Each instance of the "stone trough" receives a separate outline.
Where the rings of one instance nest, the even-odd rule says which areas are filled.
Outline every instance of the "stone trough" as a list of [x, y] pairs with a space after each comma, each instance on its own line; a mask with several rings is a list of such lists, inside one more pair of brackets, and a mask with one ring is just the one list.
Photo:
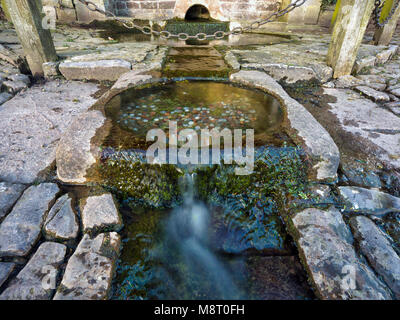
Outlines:
[[[111, 124], [104, 114], [104, 106], [114, 97], [127, 89], [138, 88], [142, 86], [160, 83], [162, 79], [154, 77], [145, 71], [131, 71], [121, 76], [111, 89], [102, 96], [90, 110], [84, 113], [75, 120], [61, 139], [57, 149], [56, 160], [58, 178], [65, 183], [82, 184], [89, 182], [88, 176], [89, 172], [100, 158], [100, 147], [111, 129]], [[303, 106], [289, 96], [275, 80], [263, 72], [255, 71], [241, 71], [231, 75], [230, 79], [232, 83], [240, 84], [250, 88], [257, 88], [270, 94], [279, 100], [287, 116], [286, 132], [293, 141], [304, 149], [313, 163], [313, 176], [316, 181], [332, 182], [336, 180], [340, 157], [339, 150], [328, 133]]]

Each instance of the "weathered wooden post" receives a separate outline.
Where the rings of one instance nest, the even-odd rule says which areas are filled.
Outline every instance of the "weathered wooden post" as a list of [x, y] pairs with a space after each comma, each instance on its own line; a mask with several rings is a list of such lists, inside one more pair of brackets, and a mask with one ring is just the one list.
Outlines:
[[339, 11], [334, 27], [331, 41], [328, 53], [328, 57], [327, 61], [328, 65], [332, 67], [334, 71], [333, 77], [337, 78], [341, 76], [351, 74], [356, 58], [360, 46], [374, 7], [374, 0], [341, 0]]
[[[374, 41], [375, 45], [388, 45], [390, 42], [396, 29], [398, 20], [399, 20], [400, 16], [400, 6], [398, 6], [398, 7], [391, 19], [388, 22], [384, 27], [380, 28], [377, 29], [374, 35]], [[393, 0], [387, 0], [385, 4], [384, 11], [386, 8], [386, 14], [382, 17], [384, 21], [388, 15], [393, 6], [394, 2]]]
[[10, 16], [17, 33], [19, 40], [20, 40], [30, 68], [33, 76], [43, 76], [42, 64], [46, 62], [55, 61], [57, 60], [57, 56], [50, 31], [42, 27], [42, 6], [40, 1], [24, 0], [5, 0]]

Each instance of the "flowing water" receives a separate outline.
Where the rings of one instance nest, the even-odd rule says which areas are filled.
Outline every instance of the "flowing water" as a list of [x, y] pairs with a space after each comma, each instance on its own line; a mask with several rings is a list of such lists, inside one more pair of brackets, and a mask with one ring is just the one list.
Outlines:
[[153, 211], [130, 210], [126, 220], [129, 224], [114, 289], [114, 299], [263, 299], [308, 299], [314, 297], [306, 282], [306, 277], [296, 257], [291, 254], [284, 254], [280, 256], [246, 255], [231, 255], [216, 249], [212, 239], [215, 217], [214, 210], [196, 196], [195, 184], [196, 174], [186, 174], [179, 180], [183, 196], [183, 203], [175, 209], [167, 211]]

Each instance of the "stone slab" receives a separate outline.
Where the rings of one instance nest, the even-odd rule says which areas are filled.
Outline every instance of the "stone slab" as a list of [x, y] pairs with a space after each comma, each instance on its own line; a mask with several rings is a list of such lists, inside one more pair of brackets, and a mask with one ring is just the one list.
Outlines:
[[123, 60], [100, 60], [98, 61], [77, 62], [69, 61], [63, 62], [59, 65], [59, 69], [61, 73], [66, 79], [71, 80], [87, 80], [110, 81], [115, 81], [123, 74], [129, 71], [132, 67], [131, 63]]
[[45, 183], [37, 186], [32, 186], [25, 191], [11, 212], [0, 225], [0, 257], [22, 257], [28, 254], [39, 238], [44, 220], [50, 207], [54, 202], [59, 189], [56, 184], [49, 183]]
[[63, 262], [66, 254], [66, 246], [58, 243], [50, 242], [44, 242], [38, 249], [26, 265], [11, 282], [10, 284], [0, 296], [0, 300], [50, 300], [55, 289], [59, 268]]
[[299, 212], [289, 219], [290, 229], [293, 236], [298, 247], [301, 258], [311, 279], [317, 295], [320, 299], [333, 300], [391, 300], [391, 294], [387, 287], [377, 278], [372, 270], [360, 260], [353, 246], [353, 238], [350, 230], [343, 220], [341, 213], [332, 207], [326, 211], [312, 208]]
[[115, 264], [119, 254], [121, 242], [120, 236], [116, 233], [99, 234], [96, 238], [92, 239], [86, 233], [72, 256], [69, 260], [61, 284], [57, 290], [54, 300], [104, 300], [108, 298], [115, 269]]
[[114, 231], [118, 232], [122, 227], [122, 220], [114, 201], [113, 196], [109, 193], [98, 196], [93, 196], [85, 199], [85, 203], [84, 207], [82, 211], [82, 221], [84, 232], [92, 234], [97, 232], [106, 231]]
[[0, 182], [0, 220], [10, 212], [13, 206], [18, 199], [26, 188], [24, 185], [18, 184], [13, 184], [4, 182]]
[[354, 235], [357, 240], [361, 251], [366, 257], [370, 264], [379, 275], [382, 276], [385, 282], [395, 295], [396, 299], [400, 299], [400, 259], [392, 247], [386, 236], [383, 233], [371, 220], [363, 216], [359, 216], [351, 218], [350, 222]]
[[96, 100], [90, 96], [97, 91], [97, 85], [88, 83], [57, 81], [51, 81], [43, 85], [36, 85], [0, 106], [0, 180], [8, 182], [29, 184], [34, 182], [42, 176], [45, 172], [55, 161], [56, 148], [60, 138], [72, 121], [81, 113], [87, 110]]

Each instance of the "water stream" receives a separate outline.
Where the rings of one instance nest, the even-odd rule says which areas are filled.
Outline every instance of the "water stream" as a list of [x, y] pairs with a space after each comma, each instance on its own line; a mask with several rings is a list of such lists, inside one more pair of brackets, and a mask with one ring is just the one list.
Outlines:
[[[240, 298], [240, 294], [236, 286], [230, 273], [221, 260], [212, 252], [209, 242], [210, 213], [205, 203], [195, 199], [193, 174], [186, 174], [183, 178], [183, 194], [184, 201], [183, 205], [174, 210], [166, 225], [166, 241], [176, 248], [181, 257], [187, 271], [187, 275], [196, 275], [198, 282], [201, 286], [196, 289], [200, 292], [204, 292], [210, 290], [218, 299], [235, 299]], [[190, 279], [182, 279], [187, 284], [189, 284]]]

